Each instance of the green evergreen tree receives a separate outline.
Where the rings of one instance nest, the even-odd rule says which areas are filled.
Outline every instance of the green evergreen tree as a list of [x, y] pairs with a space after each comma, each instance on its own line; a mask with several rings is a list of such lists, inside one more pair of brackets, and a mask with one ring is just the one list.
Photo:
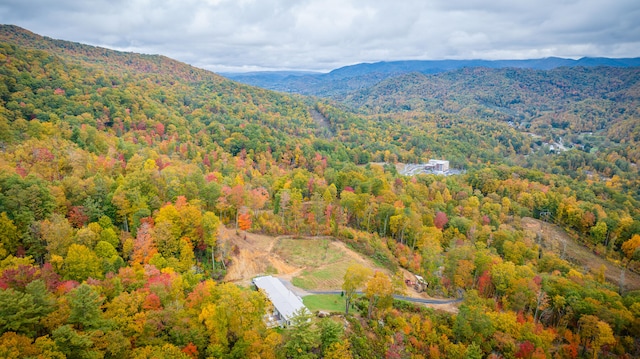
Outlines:
[[101, 307], [103, 300], [97, 292], [92, 287], [85, 283], [83, 283], [68, 294], [69, 299], [70, 313], [67, 322], [73, 325], [80, 330], [99, 328], [105, 324], [102, 315]]

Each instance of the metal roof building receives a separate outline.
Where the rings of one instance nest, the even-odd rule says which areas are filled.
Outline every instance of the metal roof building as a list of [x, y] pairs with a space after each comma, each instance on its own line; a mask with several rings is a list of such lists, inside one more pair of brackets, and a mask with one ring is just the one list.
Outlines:
[[304, 305], [300, 297], [299, 297], [285, 287], [283, 283], [278, 279], [271, 276], [254, 277], [253, 282], [259, 290], [262, 290], [271, 302], [273, 304], [274, 310], [267, 320], [268, 325], [274, 325], [286, 326], [291, 324], [291, 320], [299, 311], [309, 311]]

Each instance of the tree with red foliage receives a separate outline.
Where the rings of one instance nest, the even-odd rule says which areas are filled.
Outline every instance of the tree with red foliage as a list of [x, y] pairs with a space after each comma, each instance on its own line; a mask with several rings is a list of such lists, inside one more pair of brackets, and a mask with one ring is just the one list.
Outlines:
[[516, 358], [531, 358], [532, 355], [535, 349], [535, 346], [530, 341], [526, 340], [518, 345], [518, 350], [515, 354]]
[[38, 268], [32, 265], [28, 265], [20, 264], [20, 265], [13, 267], [8, 268], [3, 271], [0, 276], [0, 288], [10, 288], [18, 290], [24, 291], [27, 285], [36, 279], [40, 278], [40, 272]]
[[155, 130], [156, 134], [157, 134], [161, 137], [164, 135], [165, 131], [165, 125], [159, 122], [157, 124], [156, 122]]
[[40, 278], [44, 281], [46, 285], [48, 290], [53, 292], [60, 285], [62, 280], [60, 276], [54, 269], [50, 262], [46, 262], [40, 270]]
[[162, 305], [160, 299], [157, 294], [153, 293], [149, 293], [145, 299], [143, 304], [142, 306], [144, 310], [148, 310], [153, 311], [162, 309]]
[[493, 286], [491, 279], [491, 276], [488, 270], [485, 270], [478, 278], [478, 283], [477, 285], [479, 294], [483, 295], [484, 297], [488, 297], [492, 295], [494, 291]]
[[440, 212], [440, 211], [436, 213], [434, 220], [434, 224], [437, 228], [442, 230], [447, 223], [448, 223], [448, 219], [447, 215], [443, 212]]
[[68, 221], [76, 228], [80, 228], [87, 224], [89, 219], [87, 215], [85, 214], [85, 210], [83, 206], [72, 206], [68, 213]]
[[198, 356], [198, 351], [196, 346], [191, 342], [189, 342], [189, 344], [182, 349], [182, 352], [186, 354], [190, 357], [193, 358], [197, 358]]
[[390, 359], [399, 359], [405, 357], [405, 353], [404, 336], [401, 332], [398, 332], [394, 335], [392, 343], [389, 346], [385, 354], [385, 358]]

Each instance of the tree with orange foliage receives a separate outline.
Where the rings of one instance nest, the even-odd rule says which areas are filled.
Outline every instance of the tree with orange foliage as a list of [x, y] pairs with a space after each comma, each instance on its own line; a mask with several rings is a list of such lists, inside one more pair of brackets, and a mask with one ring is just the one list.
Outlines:
[[249, 213], [245, 212], [241, 213], [238, 217], [238, 223], [239, 229], [245, 232], [244, 235], [244, 239], [246, 239], [246, 231], [250, 229], [252, 224], [251, 216]]
[[132, 257], [132, 263], [140, 263], [144, 264], [149, 262], [149, 261], [157, 252], [151, 233], [152, 225], [147, 221], [143, 221], [141, 225], [138, 229], [136, 238], [134, 242], [134, 245]]
[[267, 190], [263, 187], [259, 187], [251, 190], [250, 195], [248, 199], [248, 204], [254, 213], [264, 207], [269, 198], [269, 194]]
[[189, 357], [194, 358], [198, 358], [198, 351], [196, 346], [191, 342], [189, 342], [189, 344], [182, 349], [182, 352], [188, 355]]

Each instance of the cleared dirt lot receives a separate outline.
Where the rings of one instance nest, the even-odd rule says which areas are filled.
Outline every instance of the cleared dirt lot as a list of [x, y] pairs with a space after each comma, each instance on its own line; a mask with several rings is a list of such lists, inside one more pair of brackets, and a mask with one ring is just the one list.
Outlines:
[[220, 240], [227, 242], [232, 250], [232, 262], [225, 277], [226, 281], [247, 283], [255, 276], [269, 274], [289, 280], [304, 289], [315, 290], [323, 290], [340, 289], [346, 269], [352, 264], [358, 263], [374, 270], [381, 270], [390, 275], [386, 269], [377, 267], [374, 263], [347, 247], [341, 241], [336, 241], [329, 237], [300, 237], [282, 236], [274, 237], [250, 233], [237, 235], [233, 229], [221, 228], [220, 233]]
[[[242, 285], [249, 285], [252, 279], [257, 276], [269, 274], [282, 279], [300, 288], [313, 291], [334, 290], [340, 290], [346, 270], [352, 264], [357, 263], [376, 271], [381, 271], [389, 275], [394, 274], [385, 268], [379, 267], [371, 260], [348, 248], [345, 244], [330, 237], [303, 237], [281, 236], [275, 237], [250, 233], [236, 234], [235, 230], [221, 227], [219, 238], [231, 251], [232, 262], [228, 267], [224, 280]], [[430, 307], [457, 313], [457, 304], [424, 304]], [[418, 293], [412, 288], [406, 287], [403, 294], [410, 297], [427, 299], [432, 298], [424, 293]], [[414, 276], [406, 270], [401, 270], [406, 279], [416, 280]]]

